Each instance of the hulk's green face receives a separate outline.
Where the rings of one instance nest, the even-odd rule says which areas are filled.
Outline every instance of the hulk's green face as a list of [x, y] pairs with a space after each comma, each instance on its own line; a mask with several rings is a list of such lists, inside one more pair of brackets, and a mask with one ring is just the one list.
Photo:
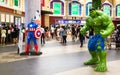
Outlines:
[[89, 17], [90, 16], [94, 18], [95, 16], [96, 18], [96, 11], [95, 10], [91, 10], [90, 13]]

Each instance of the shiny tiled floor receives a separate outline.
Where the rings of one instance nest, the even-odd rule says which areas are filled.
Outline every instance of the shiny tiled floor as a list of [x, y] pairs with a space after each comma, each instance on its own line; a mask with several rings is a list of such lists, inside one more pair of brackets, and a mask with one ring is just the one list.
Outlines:
[[93, 68], [90, 66], [85, 67], [81, 68], [78, 68], [67, 71], [55, 74], [56, 75], [120, 75], [120, 64], [119, 66], [120, 60], [118, 60], [116, 61], [108, 62], [108, 71], [106, 72], [95, 72]]
[[[42, 46], [41, 50], [43, 53], [42, 55], [38, 56], [19, 56], [17, 53], [17, 46], [11, 47], [0, 48], [1, 51], [2, 49], [2, 52], [0, 52], [0, 75], [120, 75], [120, 66], [118, 65], [120, 62], [120, 51], [116, 50], [106, 50], [108, 51], [107, 60], [108, 67], [108, 71], [103, 73], [95, 72], [93, 70], [92, 66], [87, 66], [83, 65], [83, 62], [88, 59], [90, 58], [89, 52], [87, 50], [87, 46], [85, 43], [84, 46], [85, 47], [81, 48], [79, 46], [79, 41], [73, 42], [71, 40], [69, 36], [68, 39], [67, 45], [63, 45], [59, 42], [55, 40], [47, 41], [45, 45], [43, 46]], [[5, 48], [5, 52], [4, 50]]]

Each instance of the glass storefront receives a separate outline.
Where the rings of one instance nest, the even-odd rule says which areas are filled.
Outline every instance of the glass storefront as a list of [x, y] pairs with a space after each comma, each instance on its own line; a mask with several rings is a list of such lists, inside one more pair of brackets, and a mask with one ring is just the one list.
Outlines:
[[90, 15], [89, 14], [90, 7], [91, 9], [92, 7], [92, 2], [88, 2], [86, 5], [86, 16]]
[[79, 5], [77, 3], [73, 3], [71, 9], [72, 9], [71, 13], [72, 11], [72, 15], [79, 15], [79, 10], [78, 12], [79, 8]]
[[19, 4], [19, 0], [14, 0], [14, 6], [17, 6], [18, 8]]
[[120, 5], [119, 3], [116, 7], [116, 16], [119, 17], [120, 17]]
[[104, 5], [103, 8], [103, 12], [109, 16], [111, 16], [110, 11], [111, 7], [110, 9], [110, 5]]

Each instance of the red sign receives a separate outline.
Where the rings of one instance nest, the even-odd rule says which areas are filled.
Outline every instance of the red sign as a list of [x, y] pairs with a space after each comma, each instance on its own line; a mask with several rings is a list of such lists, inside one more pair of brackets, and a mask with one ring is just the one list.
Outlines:
[[44, 0], [41, 0], [41, 5], [44, 6]]

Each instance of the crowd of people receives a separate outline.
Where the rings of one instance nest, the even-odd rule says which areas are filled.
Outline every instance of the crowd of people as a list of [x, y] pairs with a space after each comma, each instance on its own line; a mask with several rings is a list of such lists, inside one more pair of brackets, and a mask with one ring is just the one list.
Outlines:
[[50, 35], [53, 40], [53, 37], [55, 37], [58, 42], [59, 40], [62, 44], [66, 45], [67, 41], [67, 36], [70, 35], [71, 35], [71, 38], [72, 42], [75, 42], [76, 39], [79, 39], [80, 43], [80, 47], [83, 47], [83, 43], [85, 39], [85, 36], [81, 34], [80, 35], [80, 30], [82, 27], [82, 25], [75, 24], [72, 24], [68, 25], [63, 25], [51, 26], [50, 29]]
[[14, 43], [15, 44], [18, 42], [19, 30], [17, 26], [15, 25], [9, 25], [4, 24], [0, 25], [0, 39], [1, 37], [0, 42], [1, 46], [2, 45]]
[[[41, 44], [44, 45], [46, 40], [47, 41], [48, 41], [52, 39], [56, 39], [56, 40], [61, 42], [61, 43], [66, 45], [67, 41], [67, 36], [70, 35], [71, 35], [71, 39], [74, 43], [75, 41], [75, 39], [79, 39], [80, 43], [80, 47], [83, 47], [83, 43], [85, 39], [85, 36], [79, 33], [79, 32], [82, 27], [81, 25], [73, 24], [65, 26], [63, 26], [57, 25], [59, 26], [53, 26], [49, 27], [41, 26], [40, 30], [41, 29], [42, 36], [41, 34]], [[19, 35], [19, 28], [15, 25], [4, 25], [6, 24], [0, 26], [0, 43], [1, 45], [12, 44], [16, 44], [18, 43]], [[22, 28], [23, 34], [23, 41], [25, 41], [25, 36], [26, 36], [25, 32], [25, 28]], [[87, 35], [86, 36], [87, 38]]]
[[[86, 38], [90, 38], [94, 35], [93, 30], [94, 29], [88, 30], [90, 31], [85, 34], [87, 35], [83, 35], [80, 33], [80, 29], [84, 26], [75, 24], [69, 24], [71, 25], [67, 25], [63, 26], [65, 25], [59, 26], [61, 25], [55, 26], [51, 25], [50, 27], [41, 26], [41, 34], [42, 32], [41, 40], [41, 44], [44, 45], [46, 40], [47, 41], [48, 41], [52, 39], [56, 39], [56, 40], [61, 42], [61, 43], [66, 45], [67, 41], [67, 36], [70, 35], [71, 35], [71, 38], [72, 42], [75, 42], [76, 39], [79, 39], [80, 45], [80, 47], [84, 47], [83, 46], [85, 39]], [[15, 25], [9, 25], [4, 24], [0, 25], [0, 44], [4, 46], [4, 45], [9, 44], [16, 44], [18, 43], [19, 35], [19, 28]], [[107, 43], [108, 48], [112, 47], [111, 46], [111, 43], [113, 39], [116, 45], [116, 49], [120, 49], [120, 26], [118, 26], [114, 31], [113, 35], [108, 37], [107, 40], [108, 40]], [[24, 33], [23, 40], [24, 42], [25, 40], [25, 28], [21, 28], [23, 29], [23, 35]], [[113, 36], [114, 34], [114, 38]]]
[[116, 40], [116, 49], [119, 49], [120, 51], [120, 25], [118, 26], [117, 26], [115, 38]]
[[82, 26], [80, 25], [73, 24], [71, 25], [66, 25], [68, 26], [61, 25], [63, 26], [57, 25], [59, 26], [53, 26], [49, 27], [41, 26], [41, 34], [42, 32], [41, 40], [41, 44], [45, 44], [45, 41], [53, 39], [57, 39], [56, 40], [61, 42], [61, 43], [66, 45], [67, 41], [67, 36], [70, 35], [71, 35], [72, 38], [71, 39], [74, 43], [75, 41], [75, 39], [79, 39], [81, 44], [80, 47], [83, 47], [83, 43], [85, 39], [84, 35], [83, 35], [79, 33]]

